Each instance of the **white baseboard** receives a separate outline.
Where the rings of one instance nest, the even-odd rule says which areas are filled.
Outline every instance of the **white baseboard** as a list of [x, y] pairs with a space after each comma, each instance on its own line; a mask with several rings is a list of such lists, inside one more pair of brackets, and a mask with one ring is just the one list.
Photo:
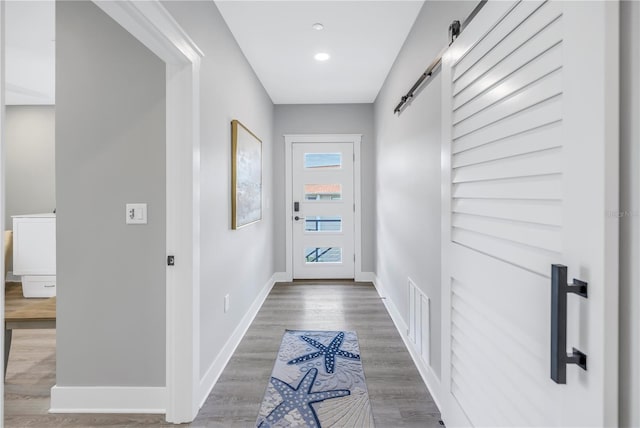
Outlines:
[[50, 413], [131, 413], [162, 414], [166, 413], [167, 392], [165, 387], [66, 387], [54, 386], [51, 390], [51, 402]]
[[275, 282], [291, 282], [293, 279], [291, 274], [286, 272], [276, 272], [273, 277]]
[[371, 272], [356, 272], [355, 277], [355, 281], [362, 282], [370, 282], [374, 283], [376, 278], [376, 277], [375, 273]]
[[[64, 387], [54, 386], [51, 390], [51, 404], [50, 413], [135, 413], [162, 414], [166, 413], [167, 391], [165, 387]], [[209, 368], [200, 383], [200, 407], [202, 406], [234, 352], [262, 305], [275, 283], [275, 273], [265, 285], [223, 348]]]
[[420, 374], [431, 395], [439, 409], [442, 409], [440, 399], [441, 383], [431, 368], [424, 361], [421, 357], [420, 353], [413, 345], [407, 336], [408, 328], [391, 298], [387, 294], [383, 284], [379, 278], [374, 274], [374, 280], [372, 281], [379, 295], [383, 298], [383, 302], [396, 327]]
[[[376, 277], [375, 273], [371, 272], [355, 272], [355, 281], [362, 282], [374, 282]], [[274, 275], [274, 282], [293, 282], [292, 274], [287, 272], [276, 272]]]
[[251, 306], [229, 338], [222, 349], [207, 370], [200, 383], [200, 394], [199, 409], [203, 405], [216, 383], [234, 352], [244, 336], [271, 290], [275, 284], [278, 273], [275, 273], [264, 286], [254, 301]]

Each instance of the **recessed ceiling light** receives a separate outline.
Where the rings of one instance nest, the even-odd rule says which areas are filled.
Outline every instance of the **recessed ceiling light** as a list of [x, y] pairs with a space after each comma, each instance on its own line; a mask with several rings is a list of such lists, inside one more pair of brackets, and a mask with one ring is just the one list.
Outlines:
[[320, 23], [314, 23], [312, 26], [313, 29], [319, 31], [324, 29], [324, 25]]
[[330, 60], [330, 55], [327, 53], [321, 52], [316, 54], [315, 54], [314, 58], [318, 61], [327, 61], [329, 58]]

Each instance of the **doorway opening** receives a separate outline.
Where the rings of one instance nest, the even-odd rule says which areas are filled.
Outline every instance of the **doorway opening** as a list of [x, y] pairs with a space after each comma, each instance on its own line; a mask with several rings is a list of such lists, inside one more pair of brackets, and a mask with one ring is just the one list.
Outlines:
[[10, 415], [16, 407], [15, 403], [27, 396], [34, 411], [46, 413], [49, 407], [49, 392], [56, 380], [56, 250], [55, 135], [55, 2], [6, 2], [4, 13], [5, 76], [3, 80], [5, 99], [5, 111], [3, 151], [3, 170], [4, 204], [2, 208], [4, 261], [3, 279], [5, 283], [4, 306], [6, 320], [4, 335], [4, 403]]
[[[199, 244], [197, 225], [199, 221], [199, 197], [198, 193], [199, 165], [194, 161], [199, 149], [197, 126], [199, 114], [198, 87], [201, 52], [158, 1], [146, 2], [123, 1], [119, 2], [93, 2], [102, 10], [166, 63], [166, 250], [181, 262], [166, 270], [166, 384], [155, 388], [60, 388], [52, 390], [56, 395], [51, 411], [63, 413], [72, 409], [94, 413], [129, 413], [136, 411], [147, 413], [166, 413], [166, 421], [179, 423], [192, 421], [197, 411], [197, 396], [199, 384], [197, 373], [199, 351], [197, 337], [199, 280], [198, 276]], [[4, 71], [5, 39], [0, 41], [0, 72]], [[0, 19], [5, 20], [4, 5], [0, 5]], [[4, 73], [0, 78], [0, 86], [4, 92]], [[4, 129], [4, 118], [0, 117], [0, 126]], [[176, 286], [177, 278], [181, 279], [181, 287]], [[0, 310], [4, 323], [4, 306]], [[4, 177], [5, 171], [3, 167], [0, 173]], [[1, 213], [4, 222], [4, 208]]]

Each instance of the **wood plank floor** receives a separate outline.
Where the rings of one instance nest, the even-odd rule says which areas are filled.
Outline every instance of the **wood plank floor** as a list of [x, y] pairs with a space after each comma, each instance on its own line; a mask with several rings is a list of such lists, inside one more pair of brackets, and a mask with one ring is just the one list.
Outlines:
[[14, 330], [11, 350], [5, 383], [5, 413], [4, 428], [28, 427], [41, 428], [66, 427], [129, 427], [146, 426], [150, 427], [171, 426], [164, 421], [164, 415], [63, 414], [49, 414], [50, 390], [55, 383], [55, 354], [56, 340], [55, 329], [44, 330]]
[[244, 427], [253, 426], [270, 376], [284, 330], [288, 329], [355, 330], [358, 335], [362, 361], [376, 426], [380, 428], [393, 427], [439, 427], [440, 413], [428, 392], [388, 313], [372, 284], [368, 283], [346, 283], [324, 284], [305, 282], [292, 284], [278, 284], [274, 287], [201, 410], [193, 425], [200, 427]]
[[[268, 382], [284, 329], [355, 330], [358, 334], [362, 360], [377, 428], [414, 427], [439, 427], [440, 412], [425, 387], [415, 366], [382, 302], [371, 284], [347, 282], [321, 283], [307, 281], [292, 283], [282, 283], [275, 286], [221, 376], [191, 427], [253, 427]], [[55, 382], [55, 332], [43, 330], [35, 330], [16, 333], [6, 381], [5, 427], [72, 427], [173, 426], [165, 423], [163, 415], [47, 415], [50, 388]], [[30, 356], [18, 357], [23, 351], [31, 352]]]

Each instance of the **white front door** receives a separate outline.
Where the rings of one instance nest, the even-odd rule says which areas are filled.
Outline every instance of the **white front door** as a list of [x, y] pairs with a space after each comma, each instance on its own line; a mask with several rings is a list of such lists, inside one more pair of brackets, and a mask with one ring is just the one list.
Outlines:
[[354, 145], [350, 142], [343, 143], [293, 143], [292, 154], [293, 278], [298, 279], [354, 278]]
[[[617, 260], [618, 87], [618, 6], [616, 2], [489, 1], [443, 57], [443, 273], [442, 278], [443, 314], [442, 388], [443, 416], [447, 426], [615, 426], [617, 422], [617, 307], [618, 303]], [[566, 313], [552, 296], [552, 264], [567, 265], [569, 282], [575, 278], [588, 282], [588, 298], [569, 294]], [[586, 355], [586, 371], [577, 364], [565, 364], [574, 347]], [[561, 363], [555, 367], [556, 381], [552, 380], [552, 358]], [[566, 369], [566, 384], [558, 374]]]

